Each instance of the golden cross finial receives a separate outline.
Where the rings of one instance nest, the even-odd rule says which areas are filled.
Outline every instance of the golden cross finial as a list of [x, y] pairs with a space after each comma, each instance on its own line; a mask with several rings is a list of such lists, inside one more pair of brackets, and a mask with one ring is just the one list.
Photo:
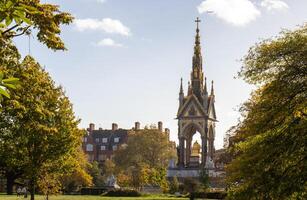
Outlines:
[[198, 16], [197, 19], [195, 21], [197, 24], [197, 30], [199, 28], [199, 24], [201, 21]]

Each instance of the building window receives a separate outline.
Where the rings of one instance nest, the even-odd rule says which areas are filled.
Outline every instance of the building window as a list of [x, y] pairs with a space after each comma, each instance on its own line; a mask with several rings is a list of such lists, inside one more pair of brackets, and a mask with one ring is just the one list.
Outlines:
[[113, 145], [113, 151], [117, 150], [117, 145]]
[[84, 141], [86, 144], [87, 140], [87, 137], [84, 137], [83, 139], [83, 143]]
[[105, 161], [107, 159], [106, 155], [102, 155], [102, 154], [98, 156], [98, 160], [101, 161]]
[[114, 142], [117, 143], [119, 142], [119, 137], [115, 137], [117, 138], [114, 138]]
[[103, 143], [107, 143], [108, 142], [108, 138], [103, 138], [102, 141]]
[[101, 150], [106, 150], [106, 146], [101, 146]]
[[89, 162], [93, 162], [94, 160], [94, 155], [87, 155], [88, 159]]
[[99, 138], [96, 138], [95, 141], [97, 143], [99, 143]]
[[91, 144], [87, 144], [86, 147], [86, 151], [90, 152], [93, 151], [93, 145]]

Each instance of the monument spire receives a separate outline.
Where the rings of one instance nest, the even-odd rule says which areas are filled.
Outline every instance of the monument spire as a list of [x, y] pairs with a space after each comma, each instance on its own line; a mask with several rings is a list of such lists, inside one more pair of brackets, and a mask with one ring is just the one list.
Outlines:
[[195, 43], [194, 50], [194, 55], [201, 55], [200, 39], [199, 28], [199, 24], [201, 21], [197, 16], [197, 19], [195, 21], [197, 26], [196, 29]]
[[202, 61], [201, 49], [200, 40], [200, 36], [199, 23], [202, 21], [198, 18], [195, 20], [196, 24], [196, 32], [194, 48], [194, 53], [192, 61], [192, 65], [191, 82], [191, 87], [193, 91], [194, 94], [198, 97], [200, 101], [202, 101], [201, 98], [203, 91], [203, 80]]

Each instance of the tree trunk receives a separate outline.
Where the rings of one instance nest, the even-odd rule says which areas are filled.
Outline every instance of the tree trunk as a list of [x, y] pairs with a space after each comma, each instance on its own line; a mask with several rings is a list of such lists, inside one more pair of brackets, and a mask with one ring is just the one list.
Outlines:
[[35, 192], [35, 186], [34, 181], [35, 180], [31, 179], [30, 184], [30, 189], [29, 187], [31, 196], [30, 200], [34, 200], [35, 196], [34, 198]]
[[192, 191], [190, 194], [190, 198], [188, 199], [193, 200], [194, 200], [194, 193]]
[[7, 187], [6, 192], [7, 190], [7, 195], [12, 195], [13, 193], [13, 189], [15, 178], [14, 176], [9, 173], [6, 175], [7, 182], [6, 185]]

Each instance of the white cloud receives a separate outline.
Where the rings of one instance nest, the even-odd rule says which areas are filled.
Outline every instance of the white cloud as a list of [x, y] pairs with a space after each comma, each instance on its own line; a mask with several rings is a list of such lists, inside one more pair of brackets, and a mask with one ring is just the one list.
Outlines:
[[124, 25], [123, 25], [121, 21], [109, 18], [105, 18], [100, 20], [98, 19], [86, 18], [88, 19], [77, 19], [74, 21], [75, 27], [76, 25], [77, 30], [81, 31], [90, 30], [98, 30], [103, 31], [107, 33], [115, 33], [127, 36], [131, 35], [130, 29]]
[[250, 0], [204, 0], [197, 8], [199, 13], [203, 13], [209, 11], [213, 11], [213, 14], [217, 16], [219, 18], [223, 20], [236, 26], [243, 26], [249, 23], [254, 20], [259, 16], [261, 15], [260, 11], [258, 10]]
[[100, 40], [97, 44], [98, 46], [102, 46], [117, 47], [122, 47], [123, 45], [119, 43], [116, 43], [113, 39], [109, 38], [107, 38]]
[[277, 10], [280, 11], [284, 11], [288, 9], [289, 7], [284, 1], [278, 0], [264, 0], [261, 2], [261, 6], [265, 8], [269, 11]]

